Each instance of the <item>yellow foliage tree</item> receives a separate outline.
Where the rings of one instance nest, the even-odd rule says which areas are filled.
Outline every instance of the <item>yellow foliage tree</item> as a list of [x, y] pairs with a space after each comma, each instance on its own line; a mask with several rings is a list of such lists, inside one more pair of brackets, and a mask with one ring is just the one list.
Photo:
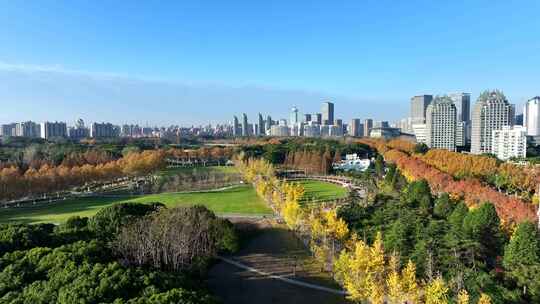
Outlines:
[[457, 304], [469, 304], [470, 298], [468, 292], [465, 290], [463, 289], [459, 291], [457, 298]]
[[416, 266], [410, 259], [406, 266], [403, 270], [401, 274], [401, 282], [405, 296], [406, 301], [409, 303], [418, 303], [419, 295], [419, 287], [417, 282], [416, 273]]
[[478, 304], [491, 304], [492, 302], [490, 296], [484, 293], [482, 293], [479, 299]]
[[449, 301], [448, 292], [449, 294], [449, 288], [445, 284], [444, 280], [440, 276], [427, 285], [424, 290], [425, 294], [425, 304], [447, 304]]

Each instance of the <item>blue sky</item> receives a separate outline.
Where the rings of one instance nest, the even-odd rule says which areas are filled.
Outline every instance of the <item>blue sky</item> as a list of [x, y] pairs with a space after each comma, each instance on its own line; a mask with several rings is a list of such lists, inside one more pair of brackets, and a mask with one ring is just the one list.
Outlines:
[[472, 92], [474, 100], [483, 89], [501, 88], [513, 103], [521, 104], [529, 97], [540, 94], [540, 1], [534, 1], [337, 1], [36, 1], [0, 0], [0, 122], [34, 119], [40, 121], [45, 119], [74, 121], [78, 116], [92, 121], [134, 122], [156, 124], [184, 124], [226, 121], [235, 113], [247, 112], [252, 117], [259, 111], [286, 118], [288, 109], [295, 104], [304, 112], [317, 112], [323, 100], [335, 100], [337, 116], [347, 119], [354, 117], [394, 120], [407, 115], [410, 96], [423, 93], [442, 94], [455, 91]]

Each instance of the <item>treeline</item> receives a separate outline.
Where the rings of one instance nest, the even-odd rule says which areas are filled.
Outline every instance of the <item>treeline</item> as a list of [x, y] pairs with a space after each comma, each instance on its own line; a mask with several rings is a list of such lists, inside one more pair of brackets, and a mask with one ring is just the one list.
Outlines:
[[507, 162], [501, 162], [492, 157], [484, 156], [469, 155], [443, 150], [437, 150], [431, 149], [425, 155], [421, 156], [422, 160], [440, 170], [450, 174], [459, 179], [474, 177], [510, 194], [516, 194], [526, 200], [531, 201], [537, 191], [537, 188], [540, 183], [540, 170], [536, 166], [528, 165], [518, 165]]
[[[430, 280], [420, 280], [414, 261], [407, 256], [402, 256], [407, 262], [403, 265], [398, 251], [384, 250], [382, 234], [378, 233], [372, 244], [368, 244], [365, 233], [356, 220], [361, 219], [353, 213], [360, 211], [359, 206], [352, 206], [353, 214], [337, 214], [336, 209], [326, 209], [299, 204], [304, 192], [302, 186], [277, 180], [274, 175], [274, 167], [265, 160], [250, 159], [243, 162], [238, 162], [238, 166], [248, 181], [254, 184], [259, 195], [265, 198], [283, 218], [288, 226], [303, 238], [307, 237], [311, 251], [320, 264], [323, 271], [331, 271], [336, 279], [348, 293], [348, 298], [356, 302], [367, 302], [376, 304], [391, 303], [448, 303], [456, 298], [462, 303], [477, 303], [473, 299], [478, 298], [478, 303], [491, 303], [491, 297], [481, 292], [477, 294], [476, 289], [462, 285], [457, 294], [453, 293], [441, 275], [434, 269]], [[419, 191], [410, 190], [410, 197], [415, 198], [419, 196], [419, 201], [429, 209], [429, 202], [422, 198]], [[398, 212], [403, 209], [392, 206], [392, 210]], [[424, 257], [429, 254], [428, 248], [424, 248]], [[474, 292], [470, 297], [466, 289], [470, 289]], [[384, 218], [377, 217], [373, 219], [383, 222]], [[381, 225], [371, 228], [383, 230]], [[373, 214], [373, 212], [367, 212], [361, 214]], [[361, 221], [362, 225], [368, 223]]]
[[471, 207], [477, 206], [486, 201], [493, 203], [499, 216], [505, 224], [518, 223], [527, 220], [532, 222], [536, 221], [536, 207], [516, 197], [507, 195], [483, 184], [480, 180], [473, 178], [467, 178], [456, 180], [453, 176], [438, 169], [424, 161], [421, 158], [393, 148], [382, 141], [371, 140], [367, 142], [382, 153], [387, 161], [395, 163], [406, 178], [410, 181], [424, 179], [428, 182], [432, 190], [437, 193], [448, 192], [454, 199], [462, 199]]
[[[192, 207], [166, 210], [162, 204], [119, 204], [100, 210], [92, 219], [73, 217], [63, 224], [57, 226], [50, 224], [27, 225], [19, 224], [0, 224], [0, 303], [109, 303], [122, 304], [201, 303], [219, 303], [204, 287], [205, 276], [208, 262], [216, 252], [232, 248], [237, 245], [235, 233], [230, 223], [216, 218], [214, 214], [202, 207]], [[134, 263], [126, 257], [132, 252], [125, 249], [117, 250], [112, 244], [126, 243], [133, 247], [142, 240], [127, 237], [124, 233], [148, 217], [153, 219], [144, 229], [163, 233], [168, 244], [156, 243], [149, 250], [165, 250], [169, 247], [189, 247], [194, 235], [204, 238], [210, 250], [197, 250], [196, 260], [183, 259], [183, 268], [172, 267], [173, 258], [157, 263], [150, 259], [140, 263]], [[199, 223], [190, 227], [185, 227], [189, 223]], [[190, 228], [181, 232], [179, 227]], [[176, 251], [175, 256], [185, 256]], [[161, 258], [170, 258], [164, 254]]]
[[197, 149], [179, 149], [173, 148], [166, 151], [169, 156], [179, 160], [188, 161], [192, 160], [211, 161], [219, 162], [224, 163], [228, 160], [232, 159], [235, 152], [234, 148], [230, 147], [206, 147], [202, 147]]
[[147, 151], [130, 153], [120, 159], [94, 165], [89, 164], [69, 166], [65, 165], [55, 166], [43, 165], [38, 170], [31, 167], [25, 170], [15, 166], [3, 168], [0, 172], [0, 200], [8, 200], [31, 196], [35, 196], [65, 190], [71, 187], [83, 186], [88, 183], [108, 181], [125, 176], [136, 176], [148, 174], [164, 166], [165, 164], [165, 153], [159, 149], [154, 151]]
[[[263, 158], [269, 162], [276, 165], [284, 163], [289, 155], [289, 161], [292, 154], [305, 152], [312, 154], [318, 154], [322, 156], [328, 149], [332, 157], [338, 150], [343, 154], [357, 153], [361, 157], [368, 157], [372, 156], [372, 151], [368, 145], [350, 140], [339, 140], [308, 138], [272, 138], [264, 141], [260, 140], [254, 144], [247, 144], [240, 147], [240, 151], [244, 153], [247, 158]], [[322, 159], [318, 159], [317, 166], [319, 167], [323, 166]]]
[[307, 150], [290, 152], [286, 154], [285, 160], [283, 164], [287, 167], [296, 169], [300, 169], [304, 170], [308, 174], [328, 174], [332, 169], [332, 163], [341, 161], [341, 152], [338, 150], [336, 150], [333, 156], [329, 148], [326, 148], [325, 152], [321, 154], [320, 152], [316, 151], [311, 151]]

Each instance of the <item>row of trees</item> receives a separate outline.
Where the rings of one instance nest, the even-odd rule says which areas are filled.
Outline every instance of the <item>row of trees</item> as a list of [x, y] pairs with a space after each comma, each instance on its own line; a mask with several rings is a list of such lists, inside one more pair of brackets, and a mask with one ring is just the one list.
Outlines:
[[396, 164], [404, 176], [410, 181], [424, 179], [428, 182], [433, 191], [439, 193], [445, 192], [457, 199], [463, 199], [470, 207], [477, 206], [482, 203], [488, 201], [494, 204], [498, 214], [505, 224], [518, 223], [527, 220], [534, 222], [536, 219], [536, 207], [518, 198], [509, 196], [483, 184], [478, 179], [470, 178], [455, 180], [453, 176], [438, 169], [430, 165], [419, 158], [397, 149], [392, 149], [383, 142], [371, 140], [368, 143], [385, 155], [385, 159]]
[[[307, 236], [310, 248], [315, 258], [321, 265], [321, 270], [332, 271], [336, 279], [345, 289], [348, 293], [348, 298], [357, 302], [368, 301], [372, 303], [403, 303], [407, 301], [411, 303], [448, 303], [451, 295], [450, 291], [442, 277], [438, 277], [424, 283], [417, 279], [415, 265], [410, 259], [405, 267], [400, 267], [397, 252], [390, 257], [385, 253], [380, 232], [371, 246], [358, 238], [356, 233], [351, 233], [348, 225], [343, 219], [339, 217], [335, 209], [323, 209], [319, 207], [309, 207], [299, 203], [304, 191], [301, 186], [280, 181], [275, 178], [272, 165], [265, 161], [250, 159], [244, 162], [239, 162], [238, 166], [248, 181], [253, 183], [260, 195], [265, 198], [284, 219], [287, 225], [301, 236]], [[469, 303], [468, 293], [463, 289], [458, 296], [460, 303]], [[482, 294], [478, 303], [492, 303], [489, 296]]]
[[304, 151], [295, 151], [287, 153], [285, 158], [284, 165], [287, 167], [304, 170], [309, 174], [327, 174], [331, 171], [333, 162], [337, 162], [341, 161], [341, 152], [338, 150], [335, 151], [333, 156], [328, 146], [322, 154], [317, 151], [302, 150]]
[[536, 192], [540, 179], [540, 170], [535, 166], [524, 166], [506, 162], [499, 162], [495, 158], [486, 156], [470, 155], [443, 150], [432, 149], [419, 158], [430, 165], [459, 179], [470, 178], [477, 178], [495, 187], [500, 191], [504, 190], [508, 193], [517, 194], [525, 199], [530, 201]]
[[234, 154], [234, 148], [230, 147], [204, 147], [204, 146], [198, 149], [171, 149], [167, 150], [168, 156], [172, 157], [179, 160], [188, 161], [192, 161], [196, 160], [203, 161], [221, 161], [231, 159]]
[[87, 164], [80, 166], [64, 166], [66, 165], [54, 166], [44, 165], [38, 169], [30, 168], [24, 171], [17, 167], [8, 167], [0, 170], [0, 200], [7, 200], [31, 196], [46, 194], [67, 189], [71, 187], [83, 186], [88, 183], [108, 181], [125, 176], [137, 176], [149, 174], [165, 165], [165, 153], [159, 149], [154, 151], [146, 151], [138, 153], [130, 153], [123, 158], [105, 163], [93, 165]]

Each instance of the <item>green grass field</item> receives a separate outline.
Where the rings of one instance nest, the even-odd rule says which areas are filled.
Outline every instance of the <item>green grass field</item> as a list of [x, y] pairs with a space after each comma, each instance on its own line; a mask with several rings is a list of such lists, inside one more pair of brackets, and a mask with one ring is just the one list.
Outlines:
[[168, 168], [163, 170], [158, 173], [159, 175], [168, 176], [172, 176], [181, 173], [190, 173], [194, 171], [203, 172], [208, 172], [213, 171], [223, 173], [239, 173], [237, 169], [233, 166], [210, 166], [208, 167], [202, 167], [180, 168]]
[[59, 223], [63, 222], [68, 218], [75, 215], [84, 216], [92, 216], [100, 209], [115, 203], [126, 202], [137, 202], [141, 203], [160, 202], [164, 204], [168, 207], [173, 207], [183, 205], [192, 205], [196, 204], [203, 205], [216, 213], [229, 213], [249, 215], [262, 214], [271, 214], [271, 210], [262, 199], [257, 196], [253, 188], [247, 185], [243, 185], [222, 191], [212, 191], [196, 193], [169, 193], [157, 194], [128, 198], [83, 198], [33, 206], [0, 210], [0, 222], [11, 222], [36, 223], [44, 222]]
[[346, 197], [348, 193], [347, 189], [335, 184], [320, 181], [310, 180], [303, 180], [297, 182], [305, 187], [305, 194], [302, 200], [304, 201], [317, 200], [329, 200]]

